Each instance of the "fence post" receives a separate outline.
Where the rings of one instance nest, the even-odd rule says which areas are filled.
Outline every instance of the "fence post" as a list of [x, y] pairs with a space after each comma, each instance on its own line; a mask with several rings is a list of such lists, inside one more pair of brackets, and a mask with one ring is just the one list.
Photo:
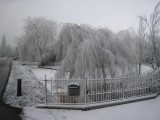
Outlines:
[[85, 105], [87, 102], [87, 77], [85, 80]]
[[48, 103], [47, 98], [47, 83], [46, 74], [45, 76], [45, 103]]
[[21, 89], [22, 79], [18, 79], [17, 86], [17, 96], [21, 96]]
[[52, 81], [53, 79], [51, 77], [51, 95], [52, 93]]
[[124, 78], [122, 81], [122, 86], [123, 98], [124, 100]]
[[154, 86], [154, 75], [152, 75], [151, 84], [151, 95], [154, 91], [154, 88], [153, 90]]

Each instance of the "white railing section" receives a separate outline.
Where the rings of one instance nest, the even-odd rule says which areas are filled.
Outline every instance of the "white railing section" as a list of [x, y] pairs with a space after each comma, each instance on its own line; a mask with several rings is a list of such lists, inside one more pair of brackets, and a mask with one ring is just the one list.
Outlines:
[[[105, 79], [94, 79], [66, 80], [45, 80], [46, 98], [46, 104], [50, 103], [55, 104], [82, 104], [86, 104], [102, 102], [106, 102], [116, 100], [131, 98], [149, 95], [157, 93], [160, 93], [160, 69], [153, 74], [148, 76], [142, 77], [123, 78]], [[71, 85], [76, 85], [77, 88], [69, 87]]]

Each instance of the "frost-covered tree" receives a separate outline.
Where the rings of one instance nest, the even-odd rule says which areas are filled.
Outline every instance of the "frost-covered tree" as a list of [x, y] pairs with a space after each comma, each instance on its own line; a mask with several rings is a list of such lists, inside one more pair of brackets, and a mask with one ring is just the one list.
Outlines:
[[156, 66], [154, 61], [153, 54], [153, 48], [152, 43], [148, 38], [144, 44], [144, 49], [143, 54], [144, 52], [143, 56], [144, 54], [143, 59], [144, 64], [146, 64], [150, 66], [154, 69], [155, 69], [155, 65]]
[[[133, 32], [132, 31], [128, 32], [122, 32], [118, 34], [120, 35], [116, 35], [109, 30], [107, 29], [97, 29], [90, 27], [86, 25], [66, 24], [62, 27], [59, 37], [59, 39], [56, 44], [55, 47], [57, 55], [57, 59], [62, 62], [61, 63], [61, 67], [57, 72], [57, 78], [71, 78], [69, 79], [76, 78], [103, 78], [121, 76], [127, 76], [129, 72], [137, 62], [137, 57], [135, 51], [135, 46], [131, 43], [133, 43], [133, 37], [129, 35]], [[128, 39], [130, 40], [128, 43]]]
[[[148, 19], [146, 16], [140, 16], [142, 20], [146, 23], [149, 33], [149, 39], [151, 43], [152, 47], [151, 49], [150, 49], [152, 53], [149, 55], [152, 55], [148, 57], [151, 58], [150, 64], [154, 65], [153, 66], [153, 68], [160, 67], [160, 62], [158, 48], [160, 46], [157, 46], [159, 42], [159, 35], [160, 19], [160, 0], [157, 5], [155, 7], [153, 12]], [[152, 64], [154, 63], [155, 65]]]
[[10, 45], [6, 43], [6, 39], [4, 34], [2, 37], [2, 40], [0, 46], [0, 57], [11, 57], [15, 55], [14, 52], [15, 52], [14, 48], [10, 46]]
[[[57, 42], [57, 55], [59, 60], [62, 60], [62, 67], [58, 73], [58, 77], [66, 78], [64, 77], [73, 78], [79, 78], [92, 77], [90, 78], [100, 77], [103, 75], [103, 77], [106, 77], [105, 73], [106, 74], [104, 66], [108, 66], [108, 69], [113, 70], [112, 68], [111, 68], [114, 61], [111, 60], [114, 59], [113, 54], [109, 52], [111, 51], [104, 49], [105, 45], [103, 39], [98, 39], [98, 32], [95, 30], [85, 25], [77, 26], [79, 25], [73, 24], [68, 24], [64, 25], [60, 34], [59, 39]], [[99, 74], [102, 73], [104, 73], [103, 74]]]
[[146, 34], [146, 26], [142, 18], [143, 17], [139, 17], [140, 21], [139, 22], [138, 37], [137, 45], [138, 49], [137, 48], [138, 56], [138, 71], [140, 75], [141, 73], [141, 67], [143, 62], [144, 52], [144, 48], [145, 40], [147, 35]]
[[7, 55], [6, 50], [7, 52], [6, 39], [4, 34], [2, 37], [2, 39], [0, 48], [0, 52], [1, 56], [0, 54], [1, 57], [6, 57], [6, 53]]
[[114, 43], [116, 43], [116, 46], [117, 47], [113, 48], [117, 50], [117, 54], [115, 55], [116, 57], [116, 64], [117, 62], [120, 69], [119, 71], [120, 71], [126, 76], [131, 76], [137, 74], [137, 67], [136, 67], [137, 65], [138, 57], [136, 49], [136, 43], [137, 39], [135, 31], [131, 28], [126, 30], [120, 31], [117, 35], [116, 41], [118, 41]]
[[22, 60], [35, 61], [42, 61], [42, 60], [50, 51], [51, 47], [56, 39], [57, 35], [57, 23], [53, 21], [49, 20], [48, 20], [45, 18], [37, 17], [39, 18], [30, 18], [30, 17], [25, 20], [24, 33], [24, 35], [23, 36], [19, 38], [18, 46], [20, 53], [20, 58], [21, 56]]

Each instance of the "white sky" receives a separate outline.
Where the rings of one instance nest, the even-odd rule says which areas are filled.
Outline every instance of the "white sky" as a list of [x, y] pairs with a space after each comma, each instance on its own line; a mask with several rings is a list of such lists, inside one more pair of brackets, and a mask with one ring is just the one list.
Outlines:
[[15, 37], [20, 35], [24, 33], [23, 32], [24, 19], [29, 16], [34, 17], [45, 17], [49, 19], [57, 21], [59, 23], [65, 23], [67, 22], [72, 23], [83, 24], [82, 23], [97, 27], [105, 27], [105, 26], [109, 27], [112, 31], [116, 32], [123, 29], [128, 29], [126, 28], [132, 27], [136, 30], [138, 28], [138, 24], [139, 20], [137, 16], [140, 15], [145, 15], [149, 16], [149, 14], [153, 11], [155, 6], [158, 2], [160, 0], [0, 0], [0, 41], [1, 39], [3, 34], [5, 34], [6, 38], [11, 44], [15, 44]]

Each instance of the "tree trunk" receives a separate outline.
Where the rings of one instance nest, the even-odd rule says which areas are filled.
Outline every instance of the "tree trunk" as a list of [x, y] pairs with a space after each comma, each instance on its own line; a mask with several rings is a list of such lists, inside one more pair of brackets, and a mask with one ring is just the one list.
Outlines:
[[74, 70], [72, 70], [69, 74], [69, 79], [72, 79], [73, 78]]
[[140, 43], [140, 47], [139, 45], [140, 49], [139, 62], [138, 71], [139, 69], [138, 73], [141, 74], [141, 70], [142, 60], [142, 47]]
[[103, 64], [102, 65], [102, 71], [103, 79], [107, 79], [106, 78], [105, 68]]

